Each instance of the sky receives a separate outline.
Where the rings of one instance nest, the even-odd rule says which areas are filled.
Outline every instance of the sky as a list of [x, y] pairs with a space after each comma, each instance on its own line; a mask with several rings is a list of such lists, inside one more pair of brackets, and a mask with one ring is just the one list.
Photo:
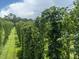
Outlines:
[[27, 18], [35, 18], [41, 14], [41, 12], [48, 8], [52, 6], [63, 7], [68, 7], [66, 6], [70, 7], [73, 3], [73, 0], [0, 0], [0, 17], [5, 17], [3, 16], [10, 14], [8, 13], [13, 13], [14, 14], [18, 17]]

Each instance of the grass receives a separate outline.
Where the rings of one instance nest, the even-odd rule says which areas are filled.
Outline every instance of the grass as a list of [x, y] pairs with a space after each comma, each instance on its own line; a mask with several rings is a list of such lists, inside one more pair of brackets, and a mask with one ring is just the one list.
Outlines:
[[10, 36], [9, 34], [8, 40], [4, 48], [3, 47], [2, 53], [0, 57], [0, 59], [18, 59], [16, 55], [17, 55], [17, 49], [15, 44], [17, 35], [16, 32], [15, 26], [11, 31]]

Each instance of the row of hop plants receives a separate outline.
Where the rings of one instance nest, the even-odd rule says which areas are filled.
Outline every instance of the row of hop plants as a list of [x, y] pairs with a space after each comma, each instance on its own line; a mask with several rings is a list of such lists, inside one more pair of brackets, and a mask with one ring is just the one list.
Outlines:
[[[9, 33], [10, 35], [11, 30], [13, 27], [13, 22], [6, 20], [1, 18], [0, 21], [0, 51], [2, 51], [2, 50], [4, 47], [8, 39]], [[0, 53], [1, 53], [2, 52], [0, 52]]]
[[18, 53], [18, 55], [19, 59], [75, 59], [73, 58], [78, 59], [79, 57], [79, 47], [78, 49], [79, 45], [79, 20], [77, 18], [78, 15], [74, 14], [75, 11], [78, 11], [76, 10], [75, 10], [68, 12], [67, 10], [69, 9], [63, 8], [52, 7], [48, 9], [46, 9], [46, 10], [42, 12], [41, 16], [36, 18], [36, 20], [31, 20], [21, 21], [17, 22], [15, 26], [16, 26], [17, 34], [19, 38], [19, 43], [21, 44], [17, 44], [19, 48], [20, 46], [21, 48], [21, 49]]
[[[41, 35], [37, 27], [35, 27], [34, 22], [31, 20], [27, 21], [23, 22], [25, 21], [21, 21], [16, 24], [16, 28], [19, 39], [20, 45], [18, 46], [21, 46], [21, 49], [18, 53], [18, 55], [19, 59], [43, 59], [43, 49], [44, 51], [43, 46], [43, 40]], [[41, 41], [40, 39], [41, 37]]]

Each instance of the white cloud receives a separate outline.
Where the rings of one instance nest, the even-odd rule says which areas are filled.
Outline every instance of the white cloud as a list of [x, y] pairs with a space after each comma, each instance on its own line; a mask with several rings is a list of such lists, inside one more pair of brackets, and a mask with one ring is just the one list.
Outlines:
[[74, 0], [59, 0], [61, 1], [57, 0], [53, 0], [55, 6], [60, 7], [71, 7], [73, 3], [73, 1], [76, 1]]
[[73, 0], [69, 1], [71, 0], [64, 0], [66, 1], [62, 0], [60, 1], [58, 0], [23, 0], [20, 2], [13, 3], [7, 6], [2, 9], [1, 9], [0, 13], [0, 17], [4, 17], [4, 15], [9, 15], [7, 14], [12, 13], [19, 17], [26, 18], [34, 18], [39, 15], [40, 15], [41, 12], [49, 7], [53, 5], [58, 6], [66, 6], [72, 3]]
[[7, 14], [12, 13], [16, 15], [17, 16], [25, 18], [33, 18], [39, 15], [40, 13], [41, 12], [45, 9], [49, 7], [50, 6], [52, 6], [52, 0], [51, 1], [49, 0], [24, 0], [21, 2], [19, 2], [11, 4], [4, 8], [0, 11], [0, 17], [4, 17], [4, 15], [9, 15]]

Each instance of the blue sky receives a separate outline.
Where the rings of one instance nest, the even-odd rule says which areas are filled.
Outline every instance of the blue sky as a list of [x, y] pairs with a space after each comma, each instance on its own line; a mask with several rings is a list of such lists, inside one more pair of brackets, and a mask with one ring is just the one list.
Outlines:
[[10, 4], [22, 1], [20, 0], [0, 0], [0, 9], [5, 7], [9, 5]]
[[9, 15], [7, 14], [12, 13], [19, 17], [28, 18], [34, 18], [41, 14], [42, 11], [54, 5], [58, 7], [64, 7], [69, 6], [69, 8], [72, 4], [73, 0], [0, 0], [0, 17], [4, 17], [4, 15]]

